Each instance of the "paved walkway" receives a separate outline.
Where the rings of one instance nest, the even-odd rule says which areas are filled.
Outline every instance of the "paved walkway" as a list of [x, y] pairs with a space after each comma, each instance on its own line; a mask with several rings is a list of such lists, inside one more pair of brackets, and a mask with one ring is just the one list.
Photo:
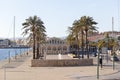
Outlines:
[[[12, 63], [12, 62], [9, 64], [3, 65], [1, 69], [0, 70], [0, 80], [97, 80], [96, 75], [97, 69], [96, 65], [92, 66], [86, 66], [70, 67], [31, 67], [31, 57], [32, 59], [31, 55], [29, 56], [23, 56], [23, 58], [19, 58], [19, 59]], [[120, 73], [118, 69], [120, 66], [119, 64], [116, 64], [116, 68], [118, 68], [114, 70], [112, 68], [112, 64], [110, 61], [107, 65], [106, 62], [104, 62], [104, 66], [103, 69], [100, 69], [100, 80], [104, 80], [116, 78], [119, 78]], [[56, 58], [57, 60], [57, 56], [47, 56], [47, 59], [51, 59]], [[64, 57], [62, 55], [62, 58], [69, 58], [69, 59], [72, 58], [67, 56], [67, 55], [64, 55]], [[95, 61], [95, 58], [94, 59]], [[5, 67], [7, 68], [4, 68]]]

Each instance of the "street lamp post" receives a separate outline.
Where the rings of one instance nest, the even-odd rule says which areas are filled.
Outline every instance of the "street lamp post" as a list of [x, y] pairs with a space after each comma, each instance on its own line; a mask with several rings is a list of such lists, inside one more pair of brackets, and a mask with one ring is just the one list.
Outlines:
[[115, 68], [115, 60], [114, 62], [115, 53], [113, 53], [113, 71]]
[[99, 79], [99, 63], [100, 51], [99, 52], [100, 49], [98, 47], [97, 54], [98, 52], [97, 63], [97, 79]]
[[107, 41], [106, 39], [107, 47], [107, 53], [106, 51], [107, 55], [106, 53], [107, 57], [106, 55], [107, 59], [107, 64], [108, 62], [108, 53], [109, 41], [109, 37], [107, 35]]
[[108, 62], [108, 45], [107, 47], [107, 64]]
[[108, 53], [109, 41], [109, 34], [107, 32], [105, 39], [104, 39], [107, 45], [106, 48], [107, 46], [106, 58], [107, 64], [108, 62]]
[[114, 60], [115, 56], [115, 48], [113, 48], [113, 71], [115, 68], [115, 58]]
[[115, 59], [116, 55], [115, 52], [117, 49], [117, 43], [114, 38], [114, 43], [113, 47], [112, 51], [113, 49], [113, 71], [115, 68]]

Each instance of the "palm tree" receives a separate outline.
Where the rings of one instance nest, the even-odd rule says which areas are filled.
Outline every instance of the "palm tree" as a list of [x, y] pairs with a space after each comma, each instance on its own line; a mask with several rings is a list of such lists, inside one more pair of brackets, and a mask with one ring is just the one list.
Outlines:
[[84, 58], [84, 52], [83, 54], [84, 44], [83, 36], [84, 32], [83, 34], [83, 29], [81, 27], [81, 44], [82, 54], [82, 58]]
[[42, 25], [43, 25], [43, 23], [40, 19], [39, 17], [35, 16], [31, 17], [31, 15], [29, 18], [25, 20], [26, 21], [22, 24], [24, 27], [23, 26], [24, 32], [22, 33], [26, 35], [27, 34], [32, 34], [33, 44], [33, 59], [36, 59], [35, 50], [36, 49], [35, 45], [36, 41], [35, 43], [36, 33], [36, 29]]
[[79, 45], [80, 47], [79, 35], [80, 31], [79, 30], [79, 21], [77, 20], [75, 20], [73, 24], [73, 26], [72, 30], [75, 38], [76, 44], [77, 55], [80, 59], [79, 52]]
[[[83, 31], [82, 27], [84, 26], [81, 26], [80, 20], [75, 20], [73, 23], [72, 27], [69, 27], [68, 30], [70, 34], [68, 35], [68, 39], [69, 41], [72, 37], [72, 41], [74, 42], [75, 45], [76, 43], [77, 48], [78, 53], [79, 51], [80, 46], [81, 44], [82, 52], [82, 59], [84, 57], [83, 54], [83, 44], [84, 46], [83, 41]], [[76, 55], [79, 56], [79, 54]], [[81, 36], [80, 35], [81, 33]], [[81, 38], [81, 41], [80, 39]]]
[[[26, 39], [27, 42], [26, 43], [31, 46], [33, 45], [33, 37], [31, 36], [33, 36], [31, 32]], [[21, 33], [24, 34], [24, 33], [25, 32]]]
[[96, 25], [98, 23], [94, 21], [93, 18], [88, 16], [89, 17], [86, 16], [82, 16], [80, 20], [81, 24], [82, 25], [85, 32], [86, 40], [85, 44], [86, 42], [86, 50], [87, 56], [89, 59], [88, 46], [88, 38], [87, 40], [88, 35], [88, 31], [91, 31], [96, 30], [96, 27], [92, 25]]
[[[83, 31], [83, 27], [80, 20], [76, 20], [75, 22], [74, 20], [73, 27], [76, 29], [72, 32], [74, 32], [78, 35], [76, 35], [78, 44], [78, 48], [79, 50], [80, 42], [81, 42], [82, 55], [82, 58], [84, 58], [83, 50], [84, 46], [84, 42], [83, 38], [84, 32]], [[81, 36], [80, 35], [81, 33]], [[81, 41], [80, 39], [81, 38]]]
[[78, 48], [79, 51], [79, 47], [81, 43], [82, 55], [82, 59], [84, 57], [83, 53], [84, 43], [84, 33], [85, 31], [85, 35], [86, 41], [85, 39], [86, 43], [86, 48], [87, 56], [89, 59], [88, 48], [88, 42], [87, 38], [88, 34], [87, 36], [88, 32], [98, 31], [97, 30], [95, 26], [92, 26], [97, 24], [94, 20], [93, 22], [93, 18], [88, 16], [89, 17], [84, 16], [82, 17], [78, 20], [75, 20], [72, 25], [72, 27], [69, 27], [69, 31], [71, 35], [68, 35], [74, 37], [76, 42], [77, 42]]
[[97, 46], [99, 50], [100, 49], [106, 45], [104, 40], [98, 40]]
[[39, 47], [40, 43], [43, 43], [43, 41], [45, 41], [46, 36], [45, 31], [46, 33], [44, 25], [43, 27], [41, 27], [43, 26], [39, 27], [36, 29], [36, 38], [37, 50], [37, 54], [36, 58], [39, 59], [40, 55], [39, 50], [40, 45]]
[[103, 40], [106, 42], [106, 46], [109, 50], [110, 47], [111, 49], [115, 46], [116, 42], [117, 41], [113, 38], [109, 36], [109, 33], [105, 33], [104, 37], [105, 35], [105, 38]]
[[74, 41], [75, 41], [73, 36], [70, 34], [66, 37], [68, 38], [66, 39], [68, 44], [71, 45], [72, 45]]
[[[69, 34], [66, 39], [67, 42], [70, 46], [70, 51], [72, 51], [73, 49], [73, 45], [75, 44], [75, 37], [74, 36], [72, 27], [68, 27], [68, 30]], [[72, 50], [71, 50], [71, 49], [72, 49]]]
[[108, 44], [109, 45], [108, 48], [109, 46], [112, 50], [112, 53], [118, 45], [118, 43], [114, 38], [110, 38]]

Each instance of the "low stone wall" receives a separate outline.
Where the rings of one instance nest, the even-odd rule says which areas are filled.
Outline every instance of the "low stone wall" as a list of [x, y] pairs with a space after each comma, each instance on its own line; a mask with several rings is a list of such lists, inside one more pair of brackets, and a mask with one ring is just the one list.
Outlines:
[[35, 59], [31, 61], [31, 66], [34, 67], [58, 67], [71, 66], [89, 66], [93, 65], [93, 59], [66, 59], [62, 60], [64, 59], [60, 60], [43, 60]]

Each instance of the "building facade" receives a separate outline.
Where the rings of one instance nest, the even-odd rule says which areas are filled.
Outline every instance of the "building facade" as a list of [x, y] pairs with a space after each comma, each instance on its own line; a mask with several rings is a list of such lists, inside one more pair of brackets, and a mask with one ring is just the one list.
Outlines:
[[41, 52], [42, 50], [41, 54], [43, 51], [47, 53], [45, 54], [49, 54], [47, 55], [52, 54], [56, 54], [54, 55], [60, 54], [64, 54], [68, 52], [69, 48], [69, 46], [67, 45], [65, 40], [63, 39], [52, 37], [54, 38], [48, 38], [46, 42], [46, 44], [41, 45]]
[[0, 39], [0, 47], [6, 47], [10, 45], [10, 40], [6, 39]]

